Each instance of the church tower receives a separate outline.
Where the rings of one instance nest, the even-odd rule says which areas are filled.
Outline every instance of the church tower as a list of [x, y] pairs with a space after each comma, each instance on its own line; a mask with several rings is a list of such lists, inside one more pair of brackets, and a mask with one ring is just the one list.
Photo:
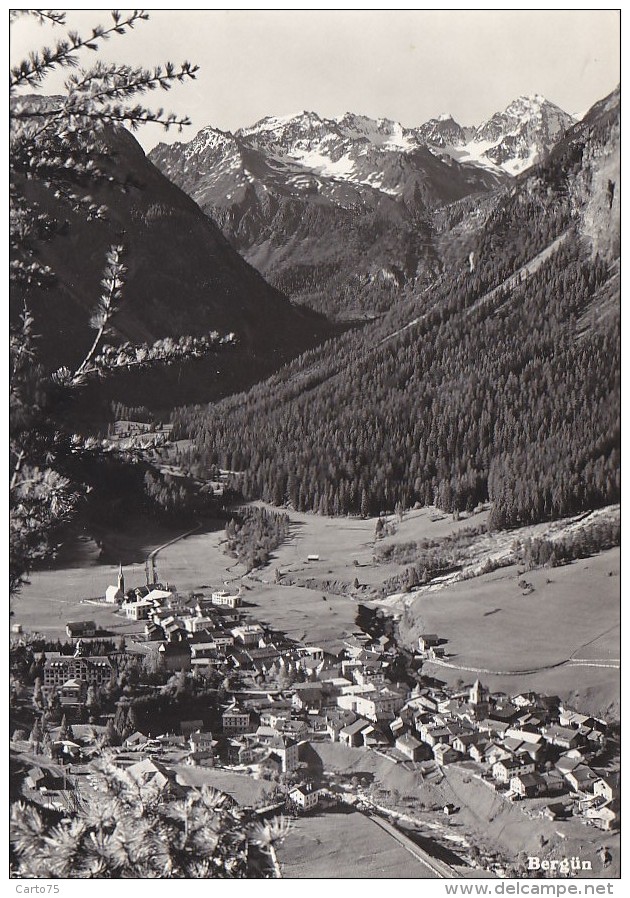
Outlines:
[[125, 590], [125, 583], [123, 571], [121, 562], [119, 566], [118, 581], [118, 589], [124, 596]]
[[484, 703], [487, 701], [487, 691], [478, 678], [470, 689], [470, 698], [469, 696], [470, 703], [476, 705]]
[[478, 678], [470, 689], [469, 696], [469, 702], [474, 707], [475, 718], [480, 719], [487, 716], [489, 708], [488, 695], [488, 691], [481, 683]]

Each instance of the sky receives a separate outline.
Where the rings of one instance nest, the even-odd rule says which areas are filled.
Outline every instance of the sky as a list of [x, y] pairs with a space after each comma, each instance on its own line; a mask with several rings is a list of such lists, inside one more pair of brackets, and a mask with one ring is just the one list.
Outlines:
[[[188, 140], [206, 124], [230, 131], [252, 124], [267, 115], [286, 115], [306, 109], [327, 118], [350, 112], [397, 120], [409, 128], [448, 112], [462, 125], [479, 124], [518, 96], [539, 93], [572, 114], [581, 113], [612, 90], [620, 79], [619, 13], [614, 10], [573, 10], [356, 11], [302, 10], [149, 11], [150, 21], [138, 24], [132, 33], [108, 41], [102, 58], [148, 67], [168, 59], [178, 64], [187, 59], [201, 66], [196, 82], [178, 85], [166, 94], [148, 94], [148, 105], [161, 106], [193, 120], [182, 136], [150, 125], [135, 134], [146, 149], [161, 141]], [[12, 62], [53, 39], [50, 30], [24, 18], [12, 26], [10, 55]], [[67, 24], [83, 34], [96, 24], [110, 22], [108, 10], [68, 11]], [[54, 75], [41, 90], [46, 93], [57, 93], [64, 77]], [[96, 55], [88, 53], [81, 64], [91, 65]]]

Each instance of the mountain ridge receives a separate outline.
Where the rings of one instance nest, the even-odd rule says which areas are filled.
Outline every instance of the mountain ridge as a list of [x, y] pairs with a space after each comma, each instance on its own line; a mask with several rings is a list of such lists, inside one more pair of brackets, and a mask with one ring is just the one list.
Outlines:
[[[482, 197], [501, 190], [513, 177], [507, 170], [546, 156], [553, 139], [574, 121], [538, 95], [514, 101], [492, 124], [494, 139], [490, 140], [487, 132], [461, 126], [445, 114], [413, 130], [387, 118], [376, 119], [350, 112], [327, 119], [308, 109], [293, 115], [265, 117], [257, 123], [230, 133], [206, 125], [189, 143], [160, 144], [150, 152], [151, 160], [217, 222], [234, 247], [273, 284], [299, 302], [340, 320], [382, 314], [393, 301], [392, 290], [415, 288], [429, 282], [441, 269], [434, 238], [434, 211], [468, 197]], [[524, 117], [520, 131], [513, 122], [517, 111]]]
[[[312, 150], [318, 139], [324, 146], [330, 143], [330, 137], [370, 142], [374, 146], [400, 151], [409, 151], [422, 146], [449, 148], [454, 151], [473, 142], [497, 142], [504, 138], [518, 136], [519, 127], [538, 123], [538, 128], [529, 128], [528, 137], [533, 146], [527, 154], [520, 157], [524, 162], [520, 165], [509, 165], [504, 170], [513, 175], [537, 160], [550, 149], [557, 137], [575, 123], [576, 119], [539, 94], [519, 96], [509, 104], [504, 111], [497, 112], [479, 125], [461, 126], [450, 113], [443, 113], [417, 126], [407, 127], [394, 120], [386, 118], [374, 119], [366, 115], [350, 112], [331, 118], [322, 117], [318, 113], [306, 110], [283, 116], [268, 115], [253, 124], [230, 132], [207, 125], [198, 134], [209, 131], [229, 137], [245, 140], [260, 149], [280, 148], [285, 155], [296, 160], [303, 158], [306, 144], [310, 141]], [[482, 148], [476, 156], [468, 149], [468, 155], [478, 161], [484, 155], [486, 163], [500, 168], [509, 162], [505, 151], [501, 155], [496, 145]], [[168, 145], [158, 143], [150, 152], [157, 155]], [[493, 155], [506, 157], [500, 164]], [[176, 142], [181, 147], [187, 144]]]

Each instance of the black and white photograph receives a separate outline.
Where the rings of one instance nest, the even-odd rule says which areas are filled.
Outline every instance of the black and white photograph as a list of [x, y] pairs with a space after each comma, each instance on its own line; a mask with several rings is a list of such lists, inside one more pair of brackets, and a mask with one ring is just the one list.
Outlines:
[[[427, 894], [613, 894], [621, 885], [621, 10], [9, 10], [9, 893], [37, 891], [36, 884], [75, 880], [421, 880]], [[38, 887], [70, 898], [71, 882]]]

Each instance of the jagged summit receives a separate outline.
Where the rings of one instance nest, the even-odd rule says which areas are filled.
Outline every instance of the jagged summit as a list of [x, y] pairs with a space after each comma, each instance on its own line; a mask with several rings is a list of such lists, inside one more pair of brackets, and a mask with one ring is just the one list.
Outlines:
[[486, 161], [501, 167], [511, 174], [517, 174], [544, 158], [558, 140], [576, 121], [571, 116], [540, 94], [516, 97], [503, 111], [496, 113], [476, 129], [471, 144], [467, 149], [472, 157], [479, 156]]
[[271, 115], [264, 117], [250, 126], [242, 128], [235, 132], [238, 136], [249, 136], [255, 134], [267, 132], [282, 132], [288, 128], [303, 127], [307, 128], [317, 126], [323, 121], [317, 113], [305, 110], [294, 113], [280, 116]]
[[[424, 226], [434, 212], [466, 197], [480, 197], [497, 189], [510, 178], [546, 156], [574, 119], [536, 92], [529, 97], [519, 97], [478, 126], [463, 126], [447, 111], [413, 128], [394, 119], [347, 111], [330, 118], [308, 109], [288, 115], [269, 115], [231, 134], [204, 128], [190, 144], [155, 148], [150, 157], [166, 175], [190, 194], [217, 221], [235, 248], [276, 285], [307, 300], [317, 309], [329, 311], [358, 283], [366, 295], [376, 293], [379, 284], [402, 286], [413, 282], [434, 264], [431, 232]], [[375, 307], [371, 298], [365, 307]]]
[[[328, 119], [309, 109], [282, 115], [269, 115], [233, 133], [209, 126], [202, 129], [190, 143], [184, 145], [186, 157], [219, 151], [232, 156], [231, 164], [234, 169], [241, 167], [241, 151], [248, 147], [297, 164], [315, 174], [358, 183], [371, 183], [373, 187], [383, 186], [381, 152], [410, 153], [424, 147], [436, 150], [443, 160], [446, 154], [456, 161], [514, 175], [544, 158], [556, 141], [577, 120], [538, 92], [514, 98], [508, 105], [477, 126], [462, 127], [449, 112], [441, 113], [416, 127], [406, 127], [399, 122], [385, 117], [377, 118], [349, 111]], [[312, 188], [312, 181], [301, 181], [305, 187]], [[249, 180], [247, 174], [242, 173], [242, 182]], [[385, 185], [390, 191], [396, 186]]]

